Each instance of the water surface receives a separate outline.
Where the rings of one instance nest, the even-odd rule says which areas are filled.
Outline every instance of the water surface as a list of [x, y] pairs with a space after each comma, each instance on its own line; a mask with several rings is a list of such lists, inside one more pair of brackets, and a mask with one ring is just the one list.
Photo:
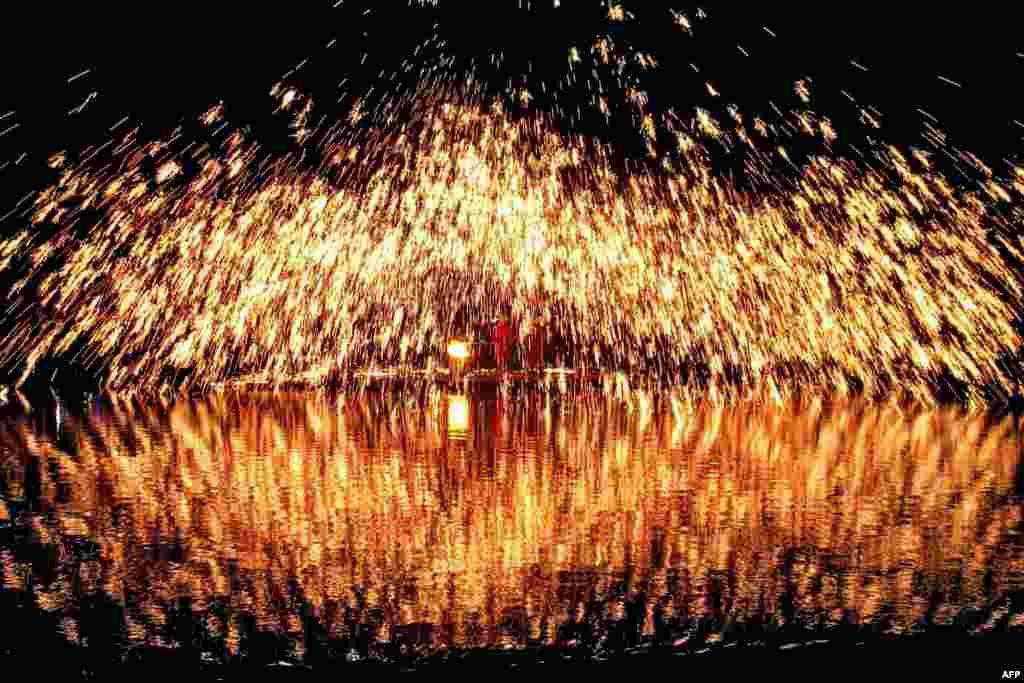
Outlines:
[[394, 657], [453, 648], [578, 648], [596, 656], [637, 647], [700, 649], [719, 645], [827, 640], [842, 632], [905, 635], [944, 627], [975, 633], [1019, 628], [1024, 621], [1020, 425], [988, 415], [848, 402], [777, 405], [698, 406], [639, 394], [620, 399], [583, 391], [562, 395], [438, 395], [416, 402], [384, 395], [230, 392], [167, 404], [83, 400], [6, 406], [0, 428], [3, 593], [54, 625], [65, 642], [97, 648], [187, 650], [210, 662], [251, 655], [296, 662]]

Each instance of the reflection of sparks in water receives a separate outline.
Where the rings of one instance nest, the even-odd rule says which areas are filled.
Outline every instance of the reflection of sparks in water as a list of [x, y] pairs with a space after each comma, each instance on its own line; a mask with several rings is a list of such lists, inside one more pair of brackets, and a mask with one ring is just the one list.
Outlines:
[[[1010, 390], [1018, 379], [998, 362], [1022, 344], [1013, 323], [1023, 297], [1020, 280], [1003, 256], [1020, 257], [1020, 240], [1013, 228], [1024, 186], [1024, 168], [1001, 179], [970, 154], [959, 157], [988, 179], [973, 192], [960, 192], [936, 169], [928, 153], [878, 148], [875, 168], [833, 151], [841, 130], [806, 107], [764, 121], [730, 106], [724, 119], [707, 110], [651, 112], [642, 74], [658, 70], [658, 59], [617, 42], [611, 29], [589, 48], [571, 49], [567, 67], [575, 71], [585, 51], [600, 79], [615, 77], [663, 175], [612, 175], [611, 151], [578, 135], [559, 137], [539, 112], [516, 120], [465, 77], [445, 81], [437, 64], [423, 65], [417, 91], [387, 96], [371, 120], [358, 102], [350, 118], [325, 131], [310, 125], [313, 102], [295, 87], [274, 87], [280, 110], [291, 113], [298, 142], [326, 152], [325, 168], [345, 177], [337, 189], [293, 163], [270, 164], [216, 107], [201, 120], [227, 140], [187, 149], [199, 171], [188, 177], [171, 141], [142, 145], [129, 135], [111, 152], [113, 164], [64, 168], [61, 180], [38, 197], [30, 225], [0, 245], [0, 271], [17, 274], [0, 343], [0, 362], [29, 374], [45, 358], [71, 358], [104, 375], [110, 389], [154, 389], [170, 381], [203, 387], [243, 372], [284, 379], [322, 368], [349, 368], [378, 362], [406, 365], [439, 358], [463, 319], [487, 320], [510, 304], [524, 337], [541, 319], [572, 348], [577, 363], [683, 379], [691, 363], [709, 370], [709, 382], [731, 392], [733, 370], [781, 395], [798, 384], [842, 392], [863, 382], [869, 390], [898, 385], [925, 399], [940, 377]], [[708, 150], [717, 146], [747, 150], [746, 174], [765, 191], [746, 191], [714, 173]], [[777, 160], [790, 161], [789, 145], [814, 148], [795, 183], [785, 187], [764, 170]], [[48, 221], [67, 228], [42, 244], [32, 245], [36, 225]], [[674, 12], [672, 22], [688, 35], [707, 15]], [[635, 21], [634, 13], [610, 4], [607, 21], [618, 26]], [[96, 226], [77, 236], [85, 209], [101, 211]], [[608, 107], [603, 82], [594, 84], [594, 107]], [[812, 99], [807, 82], [795, 88], [804, 105]], [[145, 159], [157, 168], [151, 180], [140, 170]]]
[[[260, 627], [303, 639], [287, 600], [289, 578], [295, 578], [318, 620], [339, 638], [350, 630], [343, 613], [364, 593], [367, 606], [354, 617], [388, 640], [406, 623], [433, 623], [434, 643], [483, 644], [551, 642], [569, 613], [601, 604], [597, 618], [611, 625], [623, 603], [640, 601], [641, 633], [655, 633], [655, 613], [682, 630], [685, 615], [743, 622], [786, 616], [785, 595], [795, 600], [789, 621], [832, 624], [849, 608], [862, 623], [881, 621], [904, 633], [926, 615], [934, 623], [951, 623], [963, 609], [999, 609], [1024, 574], [1024, 549], [1014, 532], [1023, 515], [1012, 493], [1022, 451], [1012, 423], [949, 410], [902, 413], [893, 406], [845, 404], [807, 409], [673, 405], [671, 410], [653, 411], [644, 399], [622, 404], [592, 394], [561, 402], [557, 420], [537, 401], [507, 411], [498, 404], [450, 397], [447, 426], [463, 419], [465, 445], [451, 450], [440, 399], [410, 417], [406, 404], [354, 398], [335, 404], [321, 397], [230, 394], [170, 408], [117, 403], [98, 416], [65, 416], [73, 453], [17, 415], [0, 423], [3, 483], [8, 494], [0, 510], [45, 546], [76, 538], [96, 541], [96, 559], [67, 561], [31, 580], [39, 607], [58, 614], [72, 604], [75, 590], [104, 591], [126, 606], [129, 637], [154, 642], [176, 596], [191, 595], [193, 609], [236, 638], [249, 613]], [[4, 552], [6, 589], [28, 590], [27, 578], [40, 567]], [[500, 441], [482, 422], [497, 417], [508, 427]], [[227, 611], [204, 611], [225, 595]], [[34, 508], [24, 506], [33, 489], [41, 499]]]

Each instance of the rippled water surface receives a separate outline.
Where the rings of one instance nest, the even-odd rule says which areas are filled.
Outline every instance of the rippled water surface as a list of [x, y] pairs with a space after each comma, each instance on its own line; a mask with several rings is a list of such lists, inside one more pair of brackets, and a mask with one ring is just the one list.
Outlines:
[[566, 395], [437, 395], [418, 403], [370, 393], [359, 395], [227, 393], [165, 405], [84, 400], [6, 406], [0, 424], [0, 558], [6, 609], [28, 609], [67, 642], [97, 648], [186, 650], [209, 662], [255, 655], [294, 663], [399, 657], [465, 648], [576, 648], [594, 655], [645, 647], [685, 650], [740, 643], [825, 641], [843, 630], [900, 635], [945, 627], [975, 633], [1018, 629], [1024, 623], [1020, 424], [988, 415], [851, 403], [772, 406], [697, 406], [641, 395], [618, 399], [584, 391]]

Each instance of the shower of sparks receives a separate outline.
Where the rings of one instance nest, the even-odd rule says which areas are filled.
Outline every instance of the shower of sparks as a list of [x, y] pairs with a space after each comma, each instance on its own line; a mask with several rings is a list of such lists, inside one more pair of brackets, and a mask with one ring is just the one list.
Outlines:
[[[467, 323], [511, 312], [524, 338], [537, 323], [566, 341], [576, 364], [635, 371], [677, 382], [692, 381], [694, 366], [708, 369], [706, 381], [727, 392], [740, 382], [770, 386], [776, 393], [807, 384], [843, 392], [860, 383], [871, 391], [898, 385], [926, 400], [943, 376], [961, 381], [973, 397], [992, 385], [1009, 392], [1020, 379], [999, 361], [1022, 345], [1014, 323], [1024, 295], [1011, 259], [1021, 260], [1018, 205], [1024, 191], [1024, 168], [1001, 179], [970, 154], [959, 156], [989, 180], [970, 192], [955, 188], [924, 153], [880, 148], [875, 166], [843, 157], [832, 146], [843, 132], [810, 110], [810, 81], [794, 86], [804, 107], [768, 121], [730, 106], [726, 118], [704, 109], [652, 111], [643, 78], [660, 60], [620, 40], [610, 32], [568, 52], [565, 88], [591, 87], [593, 107], [607, 117], [626, 109], [663, 173], [615, 174], [612, 149], [579, 133], [566, 140], [531, 103], [548, 88], [545, 81], [511, 83], [511, 98], [495, 98], [468, 73], [457, 74], [436, 35], [421, 46], [437, 56], [431, 63], [402, 62], [404, 71], [419, 70], [419, 85], [384, 97], [379, 106], [357, 98], [347, 117], [329, 126], [313, 121], [313, 98], [286, 83], [272, 89], [278, 111], [288, 113], [299, 150], [318, 149], [328, 161], [318, 170], [301, 170], [302, 153], [271, 164], [217, 106], [202, 116], [202, 124], [223, 134], [220, 146], [138, 142], [130, 130], [104, 154], [105, 165], [52, 159], [61, 179], [38, 196], [28, 224], [0, 244], [0, 274], [15, 281], [3, 310], [0, 365], [17, 368], [22, 382], [45, 360], [71, 360], [103, 377], [108, 389], [159, 389], [171, 382], [199, 389], [243, 373], [288, 378], [322, 368], [349, 370], [375, 363], [419, 367], [443, 359], [449, 342]], [[746, 176], [771, 192], [746, 189], [712, 170], [711, 149], [747, 149]], [[780, 159], [799, 171], [798, 180], [783, 187], [766, 170]], [[798, 168], [786, 147], [798, 140], [818, 149]], [[670, 15], [683, 37], [708, 15]], [[622, 4], [607, 5], [609, 26], [636, 19]], [[52, 239], [36, 239], [42, 224], [63, 226]], [[880, 111], [862, 109], [863, 124], [878, 128]], [[102, 216], [86, 227], [85, 210]], [[706, 94], [724, 97], [709, 79]], [[185, 161], [202, 170], [186, 176]]]

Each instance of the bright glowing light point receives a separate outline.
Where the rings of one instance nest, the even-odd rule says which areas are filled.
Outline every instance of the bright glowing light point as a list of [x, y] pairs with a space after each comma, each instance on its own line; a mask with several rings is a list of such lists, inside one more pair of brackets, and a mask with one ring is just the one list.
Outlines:
[[468, 358], [469, 352], [468, 346], [464, 341], [452, 340], [448, 346], [448, 354], [453, 358], [461, 360]]

